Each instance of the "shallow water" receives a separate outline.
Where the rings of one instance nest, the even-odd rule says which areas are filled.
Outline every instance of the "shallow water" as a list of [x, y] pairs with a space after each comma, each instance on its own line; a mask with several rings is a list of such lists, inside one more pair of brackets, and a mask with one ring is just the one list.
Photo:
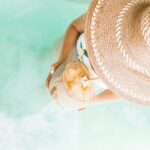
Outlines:
[[82, 112], [65, 111], [60, 108], [54, 103], [45, 88], [45, 81], [50, 65], [54, 60], [50, 52], [54, 42], [63, 35], [70, 22], [87, 10], [90, 0], [61, 0], [58, 1], [46, 0], [39, 1], [35, 0], [1, 0], [0, 11], [0, 66], [0, 146], [0, 150], [69, 150], [101, 150], [133, 150], [150, 150], [150, 145], [149, 141], [150, 137], [150, 108], [136, 104], [123, 100], [113, 103], [101, 105], [89, 108]]

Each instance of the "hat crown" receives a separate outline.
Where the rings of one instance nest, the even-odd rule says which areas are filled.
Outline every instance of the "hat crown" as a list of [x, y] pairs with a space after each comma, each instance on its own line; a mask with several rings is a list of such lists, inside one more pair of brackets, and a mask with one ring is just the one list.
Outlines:
[[129, 2], [122, 7], [121, 6], [119, 11], [118, 9], [118, 16], [115, 17], [117, 18], [116, 25], [116, 38], [118, 49], [119, 54], [121, 57], [123, 63], [131, 69], [145, 76], [149, 76], [150, 78], [150, 61], [149, 57], [150, 51], [150, 3], [145, 3], [141, 2], [134, 4]]
[[147, 43], [148, 47], [150, 47], [150, 7], [149, 7], [145, 9], [142, 15], [141, 20], [141, 28], [142, 34], [146, 43]]

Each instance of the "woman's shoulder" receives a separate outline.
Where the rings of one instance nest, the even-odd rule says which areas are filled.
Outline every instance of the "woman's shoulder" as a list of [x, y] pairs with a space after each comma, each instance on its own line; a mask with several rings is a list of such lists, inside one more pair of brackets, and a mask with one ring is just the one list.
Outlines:
[[74, 20], [72, 21], [72, 25], [81, 33], [85, 31], [85, 27], [86, 17], [87, 16], [85, 12], [84, 14], [83, 14]]

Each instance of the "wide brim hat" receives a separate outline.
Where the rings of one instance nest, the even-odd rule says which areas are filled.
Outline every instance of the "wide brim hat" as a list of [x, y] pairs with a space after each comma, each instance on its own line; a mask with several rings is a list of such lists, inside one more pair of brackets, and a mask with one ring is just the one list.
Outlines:
[[89, 54], [89, 58], [92, 65], [94, 69], [103, 82], [113, 91], [121, 97], [128, 100], [146, 105], [150, 105], [150, 0], [93, 0], [89, 8], [87, 15], [85, 32], [86, 38], [87, 49]]

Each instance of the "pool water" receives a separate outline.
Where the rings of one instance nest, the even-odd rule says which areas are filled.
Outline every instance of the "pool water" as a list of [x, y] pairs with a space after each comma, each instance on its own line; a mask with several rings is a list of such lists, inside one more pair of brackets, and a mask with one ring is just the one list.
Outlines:
[[145, 106], [140, 105], [129, 102], [123, 99], [114, 103], [105, 103], [98, 106], [91, 107], [82, 112], [70, 111], [63, 110], [55, 104], [47, 91], [45, 87], [45, 82], [51, 62], [52, 64], [55, 58], [51, 54], [51, 50], [55, 42], [64, 34], [67, 27], [72, 20], [79, 16], [87, 10], [90, 0], [44, 0], [40, 1], [34, 0], [1, 0], [0, 11], [0, 79], [0, 150], [83, 150], [150, 150], [150, 108]]

